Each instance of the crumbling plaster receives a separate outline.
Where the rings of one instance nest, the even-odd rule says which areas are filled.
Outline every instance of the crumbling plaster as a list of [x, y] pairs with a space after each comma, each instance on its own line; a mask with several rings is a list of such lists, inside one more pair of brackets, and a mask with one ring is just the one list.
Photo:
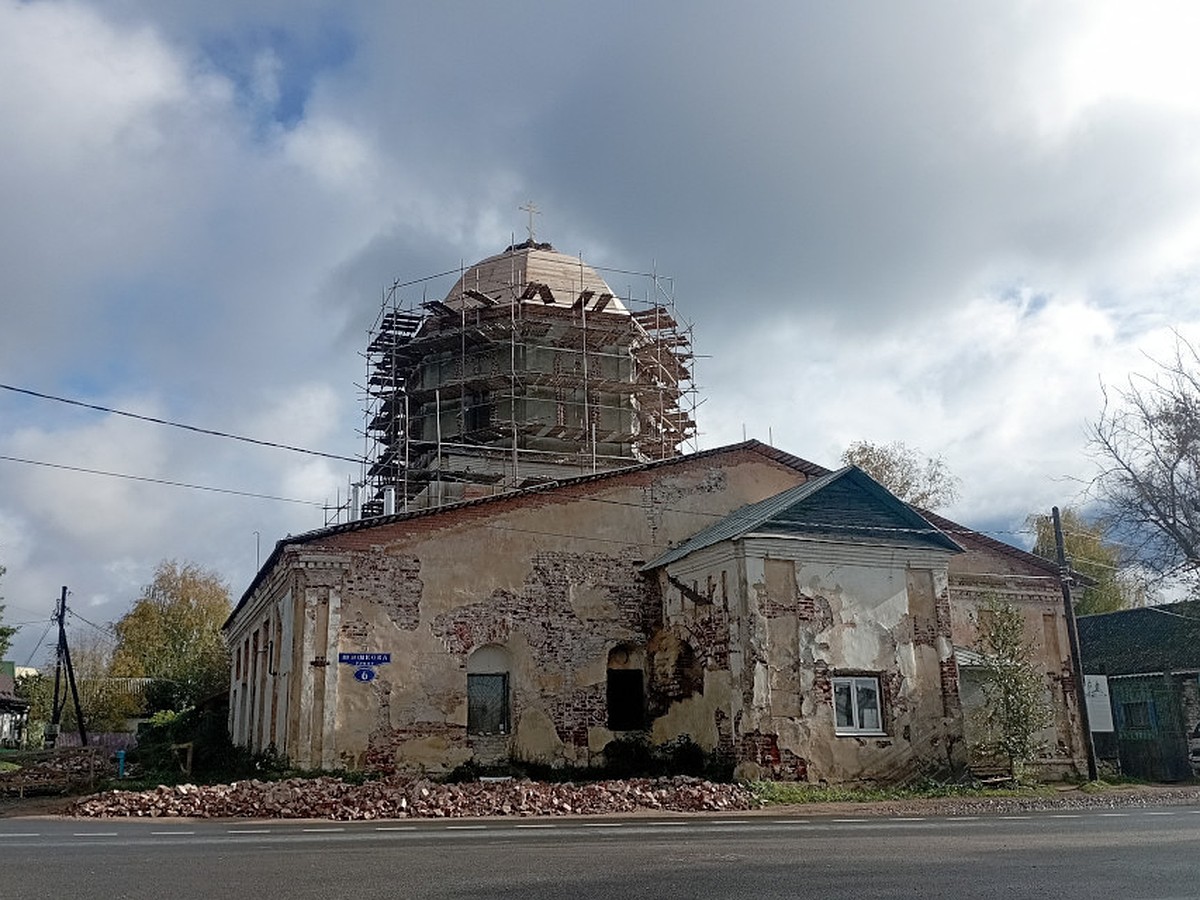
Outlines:
[[[1033, 650], [1034, 663], [1046, 679], [1046, 697], [1054, 713], [1053, 722], [1039, 736], [1046, 749], [1035, 763], [1046, 776], [1073, 774], [1086, 770], [1086, 753], [1071, 661], [1069, 640], [1061, 590], [1057, 580], [1040, 571], [1019, 573], [1010, 565], [1004, 573], [984, 573], [987, 564], [976, 561], [969, 574], [953, 574], [950, 580], [953, 640], [957, 647], [975, 649], [979, 611], [993, 600], [1013, 605], [1023, 616], [1025, 635]], [[968, 707], [963, 713], [968, 719], [977, 713]]]
[[[490, 501], [331, 535], [303, 544], [303, 555], [338, 559], [318, 572], [303, 568], [297, 552], [283, 552], [277, 564], [292, 571], [291, 588], [301, 601], [303, 626], [293, 642], [292, 717], [279, 751], [304, 764], [442, 770], [470, 758], [483, 742], [467, 734], [466, 660], [478, 646], [495, 643], [510, 652], [511, 731], [499, 748], [522, 758], [551, 763], [590, 761], [609, 739], [605, 690], [609, 650], [624, 643], [644, 647], [662, 623], [658, 584], [639, 573], [641, 563], [725, 514], [802, 482], [803, 474], [755, 454], [737, 454], [719, 464], [682, 464], [665, 473], [634, 472], [602, 482]], [[370, 683], [357, 682], [351, 666], [337, 664], [337, 653], [391, 653]], [[706, 687], [695, 696], [714, 697], [721, 691]], [[269, 590], [260, 589], [263, 603], [270, 604]], [[695, 739], [711, 741], [712, 729]]]
[[[729, 692], [674, 705], [655, 727], [655, 738], [667, 739], [689, 728], [693, 736], [706, 731], [706, 749], [721, 739], [719, 724], [729, 720], [740, 774], [836, 782], [868, 778], [890, 779], [919, 767], [948, 767], [954, 764], [962, 736], [942, 697], [941, 664], [953, 657], [946, 603], [946, 552], [824, 542], [791, 537], [751, 536], [702, 549], [670, 565], [661, 580], [667, 624], [684, 634], [699, 621], [715, 619], [723, 622], [728, 651], [725, 673], [731, 680]], [[876, 737], [836, 735], [832, 701], [832, 677], [837, 674], [878, 675], [884, 696], [886, 735]], [[693, 599], [671, 582], [690, 587]]]

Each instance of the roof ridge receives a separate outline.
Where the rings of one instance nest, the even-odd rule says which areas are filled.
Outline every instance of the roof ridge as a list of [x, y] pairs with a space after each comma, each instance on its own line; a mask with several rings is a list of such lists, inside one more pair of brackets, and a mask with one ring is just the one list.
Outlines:
[[386, 516], [375, 516], [311, 530], [279, 539], [226, 620], [226, 626], [240, 610], [265, 579], [265, 574], [275, 565], [285, 546], [308, 543], [329, 536], [383, 526], [427, 517], [462, 509], [547, 493], [560, 489], [598, 482], [612, 478], [665, 468], [743, 451], [755, 452], [772, 461], [808, 475], [819, 476], [830, 473], [824, 467], [756, 440], [749, 439], [741, 442], [619, 468], [577, 476], [504, 492]]

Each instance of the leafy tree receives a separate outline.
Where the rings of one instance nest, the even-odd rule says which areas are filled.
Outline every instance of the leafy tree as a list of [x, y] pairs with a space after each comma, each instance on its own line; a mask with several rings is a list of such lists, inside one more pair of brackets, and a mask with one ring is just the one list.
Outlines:
[[959, 479], [953, 475], [941, 457], [922, 458], [920, 452], [897, 440], [889, 444], [877, 444], [866, 441], [856, 441], [850, 445], [842, 455], [843, 463], [857, 466], [903, 501], [930, 510], [944, 508], [958, 498]]
[[[111, 643], [102, 635], [72, 633], [68, 639], [86, 730], [92, 733], [126, 731], [129, 721], [143, 712], [143, 703], [121, 679], [111, 677]], [[16, 694], [30, 703], [28, 732], [28, 742], [40, 744], [47, 724], [52, 720], [54, 697], [54, 677], [52, 672], [23, 676], [17, 680]], [[78, 726], [65, 670], [60, 681], [60, 700], [63, 704], [60, 730], [65, 733], [76, 733]]]
[[977, 713], [984, 738], [980, 751], [1009, 761], [1015, 778], [1021, 780], [1029, 763], [1037, 757], [1045, 746], [1040, 733], [1053, 722], [1053, 711], [1047, 699], [1044, 681], [1034, 662], [1034, 648], [1026, 638], [1022, 612], [1009, 603], [991, 597], [978, 613], [975, 648], [982, 658], [982, 686], [987, 702]]
[[52, 717], [53, 697], [53, 678], [44, 674], [36, 673], [20, 676], [16, 679], [15, 692], [18, 697], [30, 703], [25, 734], [26, 747], [41, 748], [45, 729]]
[[[1075, 612], [1081, 615], [1110, 612], [1145, 605], [1146, 587], [1136, 575], [1125, 568], [1120, 548], [1106, 540], [1104, 522], [1088, 521], [1078, 510], [1068, 507], [1060, 512], [1065, 554], [1070, 567], [1095, 582], [1085, 588], [1075, 603]], [[1027, 526], [1034, 528], [1036, 538], [1031, 552], [1048, 560], [1058, 560], [1052, 515], [1036, 514], [1027, 517]]]
[[[17, 629], [13, 627], [0, 624], [0, 660], [6, 656], [11, 644], [12, 639], [15, 634]], [[6, 571], [5, 567], [0, 564], [0, 578], [2, 578]], [[0, 621], [3, 617], [4, 605], [0, 603]]]
[[[112, 675], [113, 649], [110, 635], [89, 632], [84, 634], [72, 634], [69, 638], [72, 662], [80, 697], [85, 725], [89, 732], [121, 732], [126, 730], [128, 721], [144, 712], [144, 702], [129, 689], [123, 679]], [[63, 708], [62, 730], [67, 731], [77, 730], [73, 703], [68, 699]], [[67, 692], [70, 688], [64, 683], [62, 689]]]
[[163, 561], [131, 610], [113, 625], [117, 640], [111, 671], [115, 675], [154, 678], [161, 683], [152, 700], [152, 706], [177, 709], [192, 705], [228, 686], [229, 658], [220, 630], [231, 609], [228, 588], [220, 577], [193, 564]]
[[1090, 441], [1102, 467], [1093, 486], [1108, 508], [1117, 534], [1130, 543], [1138, 560], [1161, 576], [1185, 573], [1200, 577], [1200, 351], [1177, 334], [1172, 356], [1164, 360], [1153, 360], [1155, 369], [1150, 375], [1132, 375], [1124, 388], [1106, 389], [1102, 415], [1090, 428]]

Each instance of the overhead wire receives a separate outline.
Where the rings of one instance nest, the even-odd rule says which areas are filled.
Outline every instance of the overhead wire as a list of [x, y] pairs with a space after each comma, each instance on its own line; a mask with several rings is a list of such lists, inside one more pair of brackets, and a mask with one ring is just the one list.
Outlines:
[[81, 615], [73, 609], [68, 608], [67, 612], [71, 617], [76, 618], [95, 629], [101, 632], [111, 638], [115, 638], [115, 630], [112, 625], [100, 626]]
[[43, 647], [44, 640], [48, 634], [50, 629], [55, 622], [52, 618], [48, 623], [43, 633], [31, 650], [25, 663], [25, 667], [30, 666], [34, 657], [38, 650]]
[[[204, 434], [294, 452], [360, 464], [362, 459], [224, 432], [67, 398], [6, 384], [0, 382], [0, 389], [38, 398]], [[317, 502], [157, 478], [98, 470], [9, 456], [0, 455], [0, 460], [59, 469], [98, 476], [120, 478], [175, 487], [307, 505], [324, 508], [325, 504]], [[977, 531], [968, 529], [956, 530], [939, 529], [931, 526], [926, 529], [874, 529], [879, 530], [914, 533], [923, 533], [1005, 535], [1024, 535], [1036, 533], [1029, 529]], [[703, 511], [663, 508], [662, 511], [686, 513], [716, 519], [724, 518], [726, 514]], [[640, 506], [641, 504], [604, 498], [588, 497], [583, 500], [627, 506]], [[449, 271], [398, 286], [405, 286], [453, 274], [457, 270]], [[846, 528], [850, 526], [815, 523], [802, 523], [813, 527]]]
[[320, 502], [218, 487], [136, 475], [106, 471], [5, 455], [0, 455], [0, 460], [50, 468], [85, 474], [123, 479], [141, 482], [245, 497], [313, 506], [319, 508], [324, 508], [324, 504]]
[[6, 384], [0, 383], [0, 389], [29, 396], [138, 420], [232, 440], [319, 457], [361, 464], [363, 459], [245, 436], [136, 413], [54, 395]]

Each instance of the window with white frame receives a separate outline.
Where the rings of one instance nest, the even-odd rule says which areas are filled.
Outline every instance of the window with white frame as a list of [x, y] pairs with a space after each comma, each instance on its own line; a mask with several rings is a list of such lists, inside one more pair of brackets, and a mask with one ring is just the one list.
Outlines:
[[881, 694], [879, 677], [874, 676], [841, 676], [832, 678], [836, 733], [848, 735], [861, 734], [884, 735], [881, 705]]

